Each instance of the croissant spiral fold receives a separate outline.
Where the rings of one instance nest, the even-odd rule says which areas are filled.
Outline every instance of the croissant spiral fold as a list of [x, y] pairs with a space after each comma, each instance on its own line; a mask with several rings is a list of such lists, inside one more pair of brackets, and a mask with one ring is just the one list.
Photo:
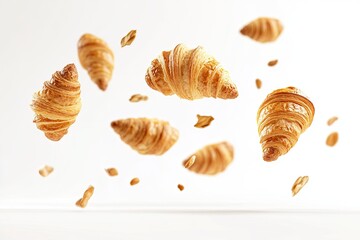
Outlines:
[[263, 17], [261, 18], [256, 19], [249, 23], [240, 30], [240, 33], [256, 41], [263, 43], [272, 42], [276, 40], [279, 37], [283, 30], [283, 27], [281, 23], [278, 19], [272, 18]]
[[31, 106], [36, 115], [33, 121], [37, 126], [37, 128], [44, 132], [47, 138], [53, 141], [58, 141], [68, 132], [68, 128], [74, 123], [81, 108], [80, 89], [80, 85], [78, 81], [78, 76], [76, 68], [74, 64], [70, 64], [65, 66], [62, 71], [58, 71], [53, 74], [51, 80], [45, 82], [42, 90], [34, 94]]
[[[189, 170], [199, 174], [214, 175], [218, 173], [223, 172], [227, 167], [233, 160], [234, 156], [234, 150], [232, 145], [228, 142], [224, 141], [219, 143], [208, 145], [199, 150], [194, 154], [190, 156], [196, 156], [194, 164], [188, 167]], [[184, 167], [189, 159], [186, 159], [183, 163]]]
[[167, 151], [177, 142], [179, 134], [178, 130], [170, 126], [168, 122], [156, 119], [140, 118], [129, 118], [111, 122], [111, 125], [115, 132], [119, 134], [121, 139], [140, 154], [147, 154], [162, 155]]
[[170, 51], [163, 51], [161, 55], [152, 61], [151, 65], [148, 69], [145, 78], [146, 82], [151, 88], [160, 92], [166, 95], [171, 95], [175, 94], [181, 98], [190, 100], [199, 99], [205, 97], [209, 97], [227, 99], [234, 99], [239, 95], [235, 84], [231, 82], [229, 74], [215, 59], [206, 53], [202, 47], [198, 47], [194, 49], [188, 49], [184, 44], [180, 44]]
[[109, 47], [106, 42], [99, 38], [91, 34], [85, 34], [78, 40], [78, 54], [80, 62], [83, 68], [86, 69], [92, 81], [96, 83], [99, 88], [104, 91], [106, 90], [111, 79], [113, 71], [114, 65], [114, 56], [112, 51]]
[[286, 154], [296, 143], [301, 135], [312, 123], [315, 111], [314, 105], [312, 103], [300, 90], [294, 87], [288, 87], [286, 88], [278, 89], [269, 94], [261, 105], [258, 110], [257, 117], [258, 131], [263, 152], [263, 159], [266, 161], [274, 161], [280, 156]]

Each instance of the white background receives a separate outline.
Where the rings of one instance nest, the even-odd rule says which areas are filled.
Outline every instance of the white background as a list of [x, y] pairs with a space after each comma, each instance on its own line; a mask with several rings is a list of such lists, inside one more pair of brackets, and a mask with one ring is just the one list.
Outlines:
[[[76, 208], [74, 204], [91, 183], [96, 188], [87, 208], [105, 207], [154, 207], [159, 206], [197, 208], [215, 207], [224, 208], [255, 206], [285, 208], [360, 209], [358, 140], [359, 132], [357, 115], [359, 98], [358, 94], [360, 42], [358, 31], [360, 1], [179, 1], [8, 1], [0, 0], [0, 27], [1, 31], [0, 58], [0, 207], [51, 207]], [[194, 101], [180, 100], [177, 96], [166, 97], [148, 87], [143, 77], [152, 60], [163, 51], [173, 49], [180, 42], [190, 47], [203, 46], [207, 52], [216, 57], [229, 72], [239, 91], [239, 97], [234, 100], [208, 99]], [[273, 90], [291, 85], [298, 87], [308, 95], [314, 104], [316, 111], [313, 124], [301, 137], [296, 146], [286, 155], [271, 163], [264, 163], [257, 133], [256, 112], [263, 99]], [[41, 89], [44, 81], [48, 80], [55, 71], [60, 70], [68, 63], [75, 63], [78, 69], [81, 86], [82, 109], [75, 123], [70, 127], [69, 132], [60, 142], [50, 142], [32, 122], [34, 115], [30, 107], [33, 93]], [[155, 117], [168, 121], [181, 132], [179, 140], [167, 153], [160, 157], [139, 155], [123, 142], [110, 127], [110, 121], [130, 117]], [[114, 74], [106, 92], [100, 91], [80, 65], [77, 55], [77, 41], [83, 33], [92, 33], [107, 41], [116, 56]], [[181, 167], [182, 160], [203, 146], [227, 139], [235, 148], [235, 160], [224, 173], [212, 177], [196, 175]], [[268, 44], [257, 43], [239, 34], [239, 29], [252, 20], [261, 16], [277, 17], [284, 24], [284, 30], [278, 41]], [[290, 188], [299, 175], [308, 175], [311, 179], [301, 192], [292, 199]], [[209, 128], [195, 129], [196, 114], [212, 115], [215, 119]], [[131, 46], [120, 48], [120, 39], [132, 29], [137, 29], [137, 37]], [[325, 145], [326, 136], [334, 131], [339, 131], [339, 142], [333, 149]], [[148, 102], [130, 103], [127, 99], [136, 92], [150, 96]], [[55, 171], [47, 178], [39, 177], [38, 170], [45, 164], [53, 166]], [[103, 169], [115, 166], [119, 172], [119, 177], [110, 178]], [[339, 119], [332, 127], [326, 126], [326, 121], [335, 114]], [[141, 183], [131, 188], [128, 182], [134, 177], [140, 177]], [[269, 69], [267, 61], [279, 58], [279, 64]], [[263, 80], [263, 88], [259, 90], [255, 87], [255, 78]], [[186, 187], [182, 193], [177, 188], [179, 182]]]

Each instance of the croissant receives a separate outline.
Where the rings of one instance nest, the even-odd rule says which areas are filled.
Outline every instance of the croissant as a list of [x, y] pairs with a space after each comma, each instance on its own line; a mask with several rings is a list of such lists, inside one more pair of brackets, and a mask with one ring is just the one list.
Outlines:
[[92, 81], [96, 83], [101, 90], [105, 91], [112, 76], [114, 65], [114, 56], [112, 50], [108, 46], [106, 42], [99, 38], [91, 34], [85, 34], [78, 40], [78, 54], [80, 62], [83, 68], [87, 70], [90, 77]]
[[276, 40], [282, 32], [283, 31], [283, 27], [279, 20], [274, 18], [271, 18], [264, 17], [256, 19], [249, 23], [240, 30], [240, 33], [244, 35], [249, 37], [254, 40], [263, 43], [272, 42]]
[[178, 130], [170, 126], [168, 122], [156, 119], [140, 118], [129, 118], [111, 122], [111, 125], [115, 132], [119, 134], [121, 139], [140, 154], [147, 154], [162, 155], [167, 151], [177, 142], [179, 134]]
[[259, 108], [257, 114], [258, 131], [263, 152], [263, 159], [266, 161], [274, 161], [280, 156], [286, 154], [296, 143], [301, 134], [310, 126], [313, 120], [315, 109], [311, 101], [307, 98], [304, 95], [300, 90], [294, 87], [289, 87], [276, 90], [269, 94]]
[[[227, 167], [233, 160], [234, 156], [233, 146], [229, 143], [225, 141], [219, 143], [208, 145], [199, 150], [191, 156], [196, 156], [195, 161], [190, 167], [188, 167], [189, 170], [200, 174], [213, 175], [224, 171]], [[183, 163], [184, 167], [187, 162], [187, 158]]]
[[42, 130], [47, 138], [53, 141], [59, 141], [68, 132], [68, 128], [75, 122], [76, 118], [79, 113], [81, 108], [80, 89], [80, 85], [78, 81], [78, 76], [76, 68], [74, 64], [70, 64], [65, 66], [62, 71], [56, 71], [52, 76], [51, 80], [45, 82], [42, 90], [34, 94], [33, 100], [31, 106], [36, 115], [33, 121], [37, 126], [38, 129]]
[[198, 47], [194, 49], [188, 49], [184, 44], [180, 44], [170, 51], [163, 51], [161, 55], [152, 61], [151, 65], [147, 70], [145, 78], [148, 85], [153, 89], [163, 93], [165, 95], [171, 95], [176, 94], [181, 98], [190, 100], [199, 99], [205, 97], [209, 97], [227, 99], [234, 99], [239, 95], [235, 84], [231, 82], [229, 74], [215, 59], [206, 53], [202, 47]]

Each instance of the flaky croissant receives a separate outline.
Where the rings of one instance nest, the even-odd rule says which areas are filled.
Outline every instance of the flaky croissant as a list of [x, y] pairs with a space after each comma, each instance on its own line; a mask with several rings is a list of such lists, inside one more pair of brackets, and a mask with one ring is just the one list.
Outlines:
[[264, 17], [256, 19], [249, 23], [240, 30], [240, 33], [244, 35], [249, 37], [254, 40], [263, 43], [272, 42], [276, 40], [282, 32], [283, 31], [283, 27], [279, 20], [274, 18], [271, 18]]
[[65, 66], [62, 71], [58, 71], [53, 74], [51, 80], [45, 82], [42, 90], [34, 94], [33, 101], [31, 106], [36, 115], [33, 122], [36, 123], [38, 129], [42, 130], [47, 138], [53, 141], [58, 141], [68, 132], [68, 128], [75, 122], [76, 118], [79, 113], [81, 108], [80, 89], [80, 85], [78, 81], [78, 76], [76, 68], [74, 64], [70, 64]]
[[91, 34], [85, 34], [78, 40], [78, 54], [80, 62], [83, 68], [87, 70], [90, 77], [92, 81], [96, 83], [99, 88], [104, 91], [106, 90], [111, 79], [113, 71], [114, 65], [114, 56], [112, 51], [109, 47], [106, 42], [99, 38]]
[[239, 95], [235, 84], [231, 82], [230, 76], [215, 59], [206, 53], [202, 47], [198, 47], [194, 49], [188, 49], [184, 44], [180, 44], [170, 51], [163, 51], [161, 55], [152, 61], [151, 65], [148, 69], [145, 78], [148, 85], [153, 89], [163, 93], [165, 95], [171, 95], [176, 94], [181, 98], [190, 100], [199, 99], [205, 97], [209, 97], [227, 99], [234, 99]]
[[156, 119], [140, 118], [129, 118], [111, 122], [111, 125], [115, 132], [119, 134], [121, 139], [140, 154], [145, 154], [162, 155], [167, 151], [177, 142], [179, 134], [177, 129], [173, 128], [168, 122]]
[[263, 152], [263, 159], [266, 161], [274, 161], [280, 156], [286, 154], [296, 143], [301, 134], [312, 124], [315, 111], [313, 104], [300, 90], [294, 87], [289, 87], [276, 90], [269, 94], [261, 105], [258, 110], [257, 117], [258, 131]]
[[[195, 155], [196, 156], [194, 164], [188, 167], [189, 170], [200, 174], [213, 175], [224, 171], [227, 167], [233, 160], [234, 156], [233, 146], [229, 143], [225, 141], [219, 143], [208, 145], [199, 150], [191, 156]], [[184, 167], [188, 159], [183, 162]]]

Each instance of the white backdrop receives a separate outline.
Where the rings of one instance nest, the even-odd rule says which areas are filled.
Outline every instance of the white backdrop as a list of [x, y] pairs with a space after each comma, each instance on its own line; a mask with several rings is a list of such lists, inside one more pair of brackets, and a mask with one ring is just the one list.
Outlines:
[[[360, 42], [358, 31], [360, 1], [197, 1], [160, 1], [8, 1], [0, 0], [0, 27], [1, 31], [0, 58], [0, 109], [0, 207], [63, 207], [75, 208], [75, 202], [91, 183], [96, 189], [88, 207], [105, 206], [176, 206], [216, 206], [221, 207], [254, 205], [287, 208], [344, 208], [359, 209], [360, 195], [357, 190], [360, 183], [357, 137], [359, 133], [357, 114], [359, 98], [358, 94]], [[143, 78], [151, 60], [164, 50], [169, 50], [182, 42], [190, 47], [203, 46], [207, 52], [216, 57], [229, 72], [239, 91], [239, 97], [234, 100], [206, 99], [194, 101], [180, 100], [177, 96], [166, 97], [148, 87]], [[257, 133], [256, 112], [266, 95], [275, 89], [291, 85], [300, 88], [309, 96], [316, 108], [314, 122], [288, 154], [271, 163], [264, 163]], [[75, 123], [70, 127], [69, 132], [60, 142], [50, 142], [32, 122], [34, 114], [30, 108], [33, 93], [41, 89], [44, 81], [49, 79], [54, 72], [63, 68], [67, 63], [75, 63], [78, 69], [83, 107]], [[174, 147], [161, 157], [139, 155], [119, 139], [110, 126], [110, 121], [130, 117], [154, 117], [166, 120], [180, 130], [180, 138]], [[114, 74], [106, 92], [100, 91], [80, 65], [76, 47], [79, 37], [86, 32], [97, 35], [109, 43], [115, 54]], [[182, 160], [202, 146], [228, 139], [235, 147], [235, 160], [224, 173], [211, 177], [196, 175], [181, 167]], [[250, 21], [261, 16], [277, 17], [283, 22], [284, 30], [278, 41], [268, 44], [259, 44], [239, 34], [239, 29]], [[299, 175], [309, 175], [310, 181], [296, 197], [292, 198], [290, 188]], [[195, 129], [196, 114], [212, 115], [215, 119], [209, 128]], [[132, 29], [137, 29], [137, 37], [131, 46], [120, 48], [120, 39]], [[333, 148], [325, 146], [325, 138], [333, 131], [339, 131], [339, 143]], [[130, 103], [127, 99], [136, 92], [150, 96], [148, 102]], [[55, 171], [47, 178], [40, 177], [37, 170], [45, 164], [53, 166]], [[119, 172], [119, 177], [110, 178], [103, 169], [115, 166]], [[332, 127], [326, 126], [326, 121], [335, 114], [339, 119]], [[137, 176], [142, 180], [137, 186], [129, 187], [129, 180]], [[269, 69], [267, 62], [273, 59], [280, 59], [277, 66]], [[263, 88], [259, 90], [255, 87], [255, 78], [263, 80]], [[186, 187], [182, 193], [176, 187], [179, 182]]]

